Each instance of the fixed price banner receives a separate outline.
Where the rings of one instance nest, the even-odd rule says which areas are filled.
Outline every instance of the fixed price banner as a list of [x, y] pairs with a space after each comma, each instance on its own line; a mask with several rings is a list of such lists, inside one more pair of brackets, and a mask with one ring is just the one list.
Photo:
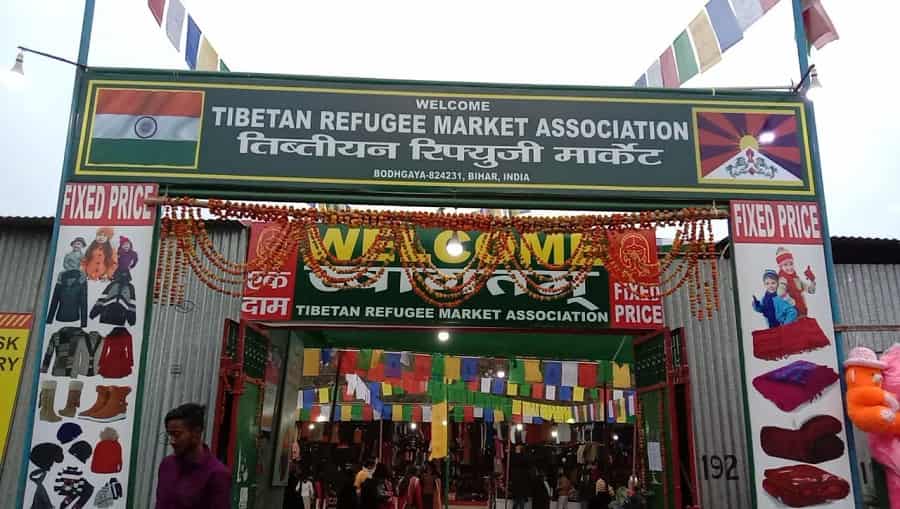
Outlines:
[[145, 342], [144, 334], [156, 209], [144, 205], [144, 199], [157, 194], [157, 184], [68, 183], [65, 188], [56, 252], [52, 253], [51, 294], [48, 303], [38, 367], [40, 372], [29, 455], [30, 461], [23, 507], [83, 507], [91, 503], [96, 507], [124, 508], [129, 494], [129, 469], [134, 441], [136, 396], [140, 378], [140, 356]]
[[15, 404], [21, 379], [22, 370], [32, 324], [32, 313], [0, 313], [0, 465], [3, 462]]
[[820, 212], [815, 202], [733, 201], [731, 205], [731, 225], [735, 251], [735, 259], [749, 423], [754, 464], [756, 507], [762, 509], [792, 507], [854, 508], [847, 438], [844, 426], [840, 376], [825, 261]]

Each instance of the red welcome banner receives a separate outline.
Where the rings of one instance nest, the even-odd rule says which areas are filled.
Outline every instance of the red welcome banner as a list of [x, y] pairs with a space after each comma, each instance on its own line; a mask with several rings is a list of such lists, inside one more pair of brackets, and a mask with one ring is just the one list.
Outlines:
[[609, 276], [611, 321], [611, 327], [643, 329], [663, 326], [663, 307], [659, 289], [659, 267], [655, 234], [654, 229], [642, 229], [613, 232], [609, 233], [609, 253], [610, 259]]
[[[288, 254], [279, 270], [270, 272], [256, 271], [249, 272], [245, 280], [241, 312], [242, 320], [287, 320], [291, 319], [295, 285], [297, 261], [298, 255], [296, 251]], [[268, 246], [281, 236], [280, 226], [276, 223], [252, 223], [250, 227], [250, 236], [248, 252], [248, 262], [253, 262], [260, 252], [266, 251]]]

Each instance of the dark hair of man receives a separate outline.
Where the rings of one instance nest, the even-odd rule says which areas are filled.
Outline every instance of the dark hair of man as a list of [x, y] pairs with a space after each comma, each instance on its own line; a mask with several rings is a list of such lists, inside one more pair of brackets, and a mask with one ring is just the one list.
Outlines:
[[165, 417], [165, 423], [175, 420], [180, 420], [190, 429], [198, 429], [202, 430], [204, 428], [205, 414], [205, 406], [194, 403], [187, 403], [170, 410]]

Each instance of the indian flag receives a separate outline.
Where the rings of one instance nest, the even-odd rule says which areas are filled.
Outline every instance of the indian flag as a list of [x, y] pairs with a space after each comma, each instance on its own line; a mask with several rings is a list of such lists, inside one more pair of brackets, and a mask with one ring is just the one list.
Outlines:
[[188, 167], [196, 166], [197, 151], [202, 118], [204, 96], [202, 91], [182, 91], [100, 88], [98, 92], [87, 164]]

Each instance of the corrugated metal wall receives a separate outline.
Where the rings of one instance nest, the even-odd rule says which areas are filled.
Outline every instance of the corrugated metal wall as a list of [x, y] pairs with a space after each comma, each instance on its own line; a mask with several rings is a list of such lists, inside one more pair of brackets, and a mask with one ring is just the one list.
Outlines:
[[[686, 287], [664, 300], [666, 321], [670, 328], [683, 328], [688, 350], [691, 385], [692, 410], [696, 460], [702, 507], [713, 509], [723, 508], [742, 509], [751, 508], [751, 498], [744, 417], [738, 333], [733, 293], [734, 285], [730, 260], [719, 262], [721, 309], [709, 320], [698, 321], [692, 314]], [[737, 479], [704, 477], [703, 460], [705, 456], [709, 462], [714, 455], [725, 461], [727, 456], [735, 456]]]
[[[0, 230], [0, 312], [34, 312], [41, 307], [39, 302], [44, 285], [44, 278], [52, 228], [44, 224], [34, 224], [27, 226], [3, 226]], [[0, 469], [0, 500], [14, 500], [18, 487], [19, 473], [24, 447], [23, 438], [28, 425], [30, 409], [30, 397], [33, 384], [32, 376], [37, 356], [35, 344], [35, 327], [42, 322], [41, 317], [35, 316], [23, 367], [19, 393], [13, 416], [6, 453]]]
[[[135, 509], [155, 507], [155, 487], [157, 466], [167, 453], [163, 419], [168, 410], [183, 403], [195, 402], [207, 405], [207, 441], [211, 440], [211, 434], [217, 387], [217, 376], [224, 320], [228, 318], [238, 320], [240, 313], [240, 300], [212, 291], [195, 277], [188, 275], [185, 305], [180, 308], [173, 306], [154, 306], [145, 369], [143, 373], [144, 397], [138, 432], [141, 440], [138, 450], [135, 481], [132, 491]], [[247, 233], [238, 225], [219, 225], [209, 227], [215, 249], [231, 261], [243, 261], [246, 253]]]

